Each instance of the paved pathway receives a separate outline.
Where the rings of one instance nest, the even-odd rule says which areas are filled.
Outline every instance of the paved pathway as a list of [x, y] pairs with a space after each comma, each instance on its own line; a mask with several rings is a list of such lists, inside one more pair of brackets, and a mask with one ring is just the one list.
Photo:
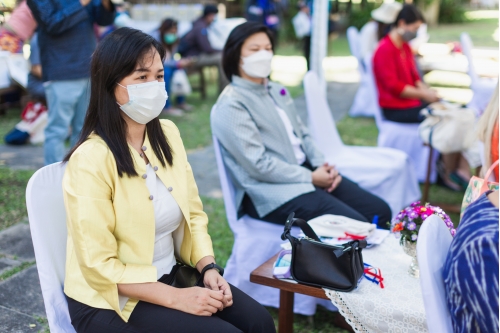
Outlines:
[[[25, 269], [0, 283], [0, 333], [45, 332], [47, 325], [44, 321], [45, 312], [35, 261], [29, 228], [26, 220], [0, 232], [0, 275], [10, 272], [17, 267], [24, 267]], [[192, 166], [201, 196], [222, 198], [213, 147], [209, 146], [189, 153], [188, 158]], [[43, 147], [37, 146], [24, 146], [16, 147], [0, 145], [0, 164], [15, 169], [28, 169], [35, 170], [43, 166]], [[329, 83], [329, 102], [334, 118], [338, 121], [346, 114], [352, 102], [357, 84]], [[307, 117], [304, 97], [299, 97], [296, 101], [297, 109], [304, 122], [307, 122]]]

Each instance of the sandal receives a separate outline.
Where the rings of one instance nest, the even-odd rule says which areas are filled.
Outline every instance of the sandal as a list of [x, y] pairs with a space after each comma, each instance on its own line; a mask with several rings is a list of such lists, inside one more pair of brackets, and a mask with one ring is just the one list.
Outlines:
[[437, 164], [437, 172], [438, 170], [437, 180], [436, 184], [444, 187], [456, 192], [461, 192], [462, 190], [462, 186], [456, 183], [451, 179], [451, 175], [449, 176], [447, 175], [445, 170], [444, 165], [440, 160]]
[[450, 180], [457, 184], [458, 185], [465, 191], [467, 188], [469, 184], [469, 181], [460, 176], [457, 172], [451, 172], [449, 176]]

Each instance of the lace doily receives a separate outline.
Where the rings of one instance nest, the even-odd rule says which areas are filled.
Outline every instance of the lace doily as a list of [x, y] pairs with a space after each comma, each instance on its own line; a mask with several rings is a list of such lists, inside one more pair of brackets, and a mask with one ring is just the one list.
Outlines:
[[415, 333], [428, 332], [426, 323], [424, 305], [419, 280], [410, 276], [407, 272], [411, 262], [411, 258], [403, 252], [398, 240], [390, 234], [382, 244], [371, 249], [362, 250], [364, 262], [381, 269], [384, 280], [384, 289], [364, 278], [360, 282], [357, 289], [351, 292], [341, 292], [325, 289], [326, 295], [338, 309], [357, 333]]

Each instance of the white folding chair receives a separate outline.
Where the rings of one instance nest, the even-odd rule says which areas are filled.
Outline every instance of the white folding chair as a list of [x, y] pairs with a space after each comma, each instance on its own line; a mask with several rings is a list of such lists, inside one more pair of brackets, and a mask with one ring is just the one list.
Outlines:
[[30, 227], [39, 277], [49, 326], [52, 333], [68, 333], [75, 332], [70, 319], [67, 302], [63, 290], [65, 272], [67, 233], [65, 209], [63, 198], [62, 181], [65, 169], [65, 165], [61, 163], [54, 163], [39, 170], [30, 178], [26, 191], [26, 201]]
[[389, 204], [393, 214], [397, 214], [403, 207], [419, 199], [421, 195], [413, 164], [406, 154], [395, 149], [379, 147], [345, 146], [339, 135], [325, 96], [317, 89], [318, 81], [316, 74], [310, 71], [304, 76], [304, 85], [311, 132], [312, 136], [328, 162], [335, 165], [343, 175], [358, 183], [361, 187], [382, 198]]
[[[234, 186], [228, 174], [222, 159], [218, 139], [213, 135], [213, 143], [224, 200], [227, 219], [234, 236], [234, 243], [231, 255], [226, 265], [224, 278], [229, 282], [243, 291], [263, 305], [279, 308], [279, 290], [274, 288], [251, 283], [249, 279], [251, 272], [256, 268], [280, 251], [282, 242], [281, 237], [283, 226], [259, 220], [254, 219], [246, 215], [238, 219], [236, 210]], [[295, 294], [294, 312], [306, 315], [311, 315], [315, 313], [317, 304], [323, 305], [331, 310], [335, 310], [330, 301], [323, 300], [308, 296]], [[296, 235], [300, 232], [295, 226], [292, 232]]]
[[482, 114], [489, 102], [496, 88], [498, 80], [496, 79], [482, 78], [476, 73], [472, 54], [473, 44], [469, 34], [464, 32], [460, 37], [463, 55], [464, 54], [468, 61], [468, 74], [471, 79], [471, 83], [470, 87], [473, 92], [472, 100], [468, 103], [468, 107], [477, 111], [478, 115]]
[[417, 246], [417, 255], [420, 271], [420, 281], [429, 333], [452, 333], [451, 317], [446, 302], [442, 272], [452, 240], [450, 232], [442, 219], [435, 215], [432, 215], [425, 220], [419, 231]]
[[[429, 152], [429, 147], [425, 146], [419, 135], [418, 128], [419, 124], [411, 124], [399, 123], [386, 120], [383, 116], [382, 111], [378, 104], [378, 95], [373, 72], [372, 57], [368, 55], [365, 59], [365, 63], [369, 79], [369, 87], [368, 92], [370, 95], [369, 99], [376, 98], [376, 108], [375, 119], [377, 127], [379, 131], [378, 142], [378, 147], [387, 147], [397, 149], [405, 152], [411, 159], [415, 167], [417, 178], [419, 182], [425, 182], [428, 168]], [[430, 182], [435, 183], [437, 176], [436, 162], [439, 153], [436, 150], [432, 157], [430, 178]]]
[[367, 91], [369, 88], [369, 78], [366, 71], [364, 60], [361, 55], [361, 49], [359, 32], [356, 27], [349, 27], [346, 33], [351, 53], [358, 61], [358, 69], [360, 76], [360, 81], [359, 86], [349, 112], [349, 116], [356, 117], [360, 116], [367, 117], [374, 117], [378, 103], [378, 101], [369, 98], [370, 96]]

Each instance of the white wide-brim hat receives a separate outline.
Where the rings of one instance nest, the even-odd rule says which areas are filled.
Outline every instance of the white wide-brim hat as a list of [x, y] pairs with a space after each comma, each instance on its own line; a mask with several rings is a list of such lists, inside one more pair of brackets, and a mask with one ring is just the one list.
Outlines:
[[393, 2], [391, 3], [383, 3], [380, 7], [376, 9], [371, 12], [371, 17], [375, 20], [386, 24], [390, 24], [394, 23], [396, 19], [398, 14], [404, 5], [398, 2]]

